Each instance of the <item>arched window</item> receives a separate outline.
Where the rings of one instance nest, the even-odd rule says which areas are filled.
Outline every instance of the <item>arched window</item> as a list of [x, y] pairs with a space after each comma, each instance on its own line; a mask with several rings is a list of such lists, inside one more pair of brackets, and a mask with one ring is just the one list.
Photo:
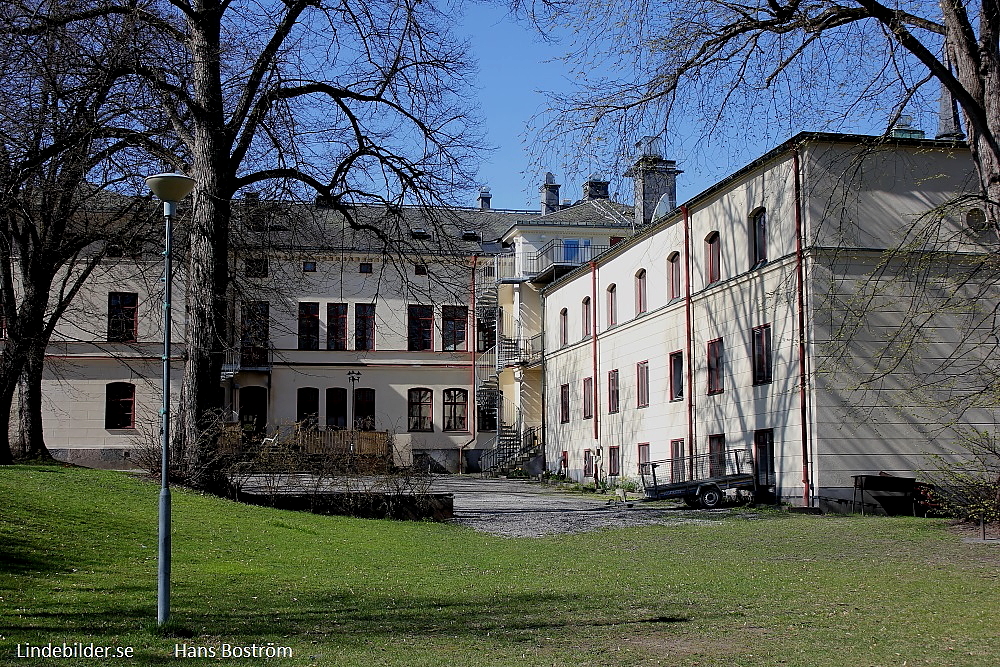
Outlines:
[[718, 231], [714, 231], [706, 237], [706, 284], [712, 284], [718, 282], [721, 278], [721, 240]]
[[583, 298], [581, 305], [582, 327], [582, 336], [585, 338], [591, 336], [593, 331], [592, 324], [592, 304], [590, 296]]
[[986, 216], [983, 210], [979, 208], [973, 208], [968, 211], [966, 215], [966, 222], [968, 226], [972, 231], [979, 232], [985, 231], [988, 227], [988, 224]]
[[646, 312], [648, 308], [646, 285], [646, 269], [640, 269], [635, 275], [635, 302], [636, 316]]
[[616, 284], [610, 284], [607, 289], [608, 327], [617, 325], [617, 301]]
[[562, 308], [559, 314], [559, 342], [560, 346], [565, 346], [568, 342], [568, 309]]
[[750, 259], [750, 268], [752, 269], [760, 266], [767, 261], [767, 244], [766, 221], [766, 212], [764, 208], [759, 208], [750, 216], [749, 223], [749, 237], [750, 245], [749, 249]]
[[468, 427], [467, 413], [468, 411], [468, 390], [457, 388], [443, 390], [443, 404], [444, 412], [443, 431], [467, 431]]
[[318, 425], [319, 401], [319, 389], [314, 387], [301, 387], [297, 389], [296, 421], [301, 429], [315, 430]]
[[429, 432], [433, 430], [432, 425], [432, 408], [433, 394], [432, 390], [425, 388], [414, 388], [408, 390], [408, 430], [412, 432]]
[[106, 396], [105, 429], [130, 429], [135, 427], [135, 385], [127, 382], [114, 382], [106, 385]]
[[679, 252], [675, 252], [667, 257], [668, 267], [668, 298], [671, 300], [681, 297], [681, 265]]

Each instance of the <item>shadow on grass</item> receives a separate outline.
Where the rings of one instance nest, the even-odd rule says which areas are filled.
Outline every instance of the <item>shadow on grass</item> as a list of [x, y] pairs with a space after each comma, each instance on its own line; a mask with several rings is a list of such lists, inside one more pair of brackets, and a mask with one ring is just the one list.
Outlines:
[[77, 564], [77, 560], [69, 558], [69, 554], [65, 552], [47, 548], [44, 542], [36, 537], [26, 537], [7, 533], [0, 541], [0, 560], [5, 574], [18, 575], [44, 574], [66, 570]]

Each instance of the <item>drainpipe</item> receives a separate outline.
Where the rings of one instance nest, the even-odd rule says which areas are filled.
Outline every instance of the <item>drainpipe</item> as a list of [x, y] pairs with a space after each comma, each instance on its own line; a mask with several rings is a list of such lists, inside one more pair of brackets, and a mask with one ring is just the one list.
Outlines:
[[591, 397], [594, 414], [593, 435], [595, 441], [599, 441], [599, 426], [600, 414], [598, 398], [599, 394], [598, 387], [598, 351], [596, 329], [597, 322], [596, 317], [597, 289], [596, 262], [591, 259], [590, 264], [592, 280], [591, 325], [593, 382], [592, 397]]
[[696, 439], [694, 394], [695, 390], [693, 376], [693, 331], [691, 285], [690, 220], [689, 209], [685, 206], [681, 206], [684, 236], [685, 296], [686, 367], [686, 381], [687, 385], [686, 400], [688, 429], [689, 473], [690, 477], [694, 479], [694, 458], [696, 450], [695, 437]]
[[797, 145], [793, 151], [794, 193], [794, 205], [796, 248], [797, 317], [798, 321], [799, 392], [801, 454], [802, 458], [803, 506], [811, 506], [811, 490], [810, 486], [807, 396], [806, 352], [804, 278], [804, 260], [802, 238], [802, 207], [800, 161], [799, 147]]
[[541, 335], [542, 362], [541, 375], [542, 380], [541, 389], [541, 427], [543, 448], [542, 449], [542, 467], [543, 471], [547, 470], [547, 452], [548, 444], [546, 424], [547, 420], [546, 416], [547, 412], [546, 390], [547, 364], [545, 342], [546, 338], [545, 333], [545, 318], [546, 298], [544, 293], [540, 293], [541, 313], [540, 331]]

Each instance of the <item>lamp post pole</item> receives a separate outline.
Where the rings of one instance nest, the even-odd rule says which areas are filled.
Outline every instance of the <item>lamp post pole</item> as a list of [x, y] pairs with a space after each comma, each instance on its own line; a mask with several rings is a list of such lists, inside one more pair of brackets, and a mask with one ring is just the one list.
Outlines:
[[356, 421], [356, 385], [362, 375], [357, 369], [346, 372], [352, 388], [350, 401], [351, 407], [351, 420], [348, 425], [351, 434], [350, 438], [349, 451], [353, 454], [355, 447], [355, 442], [357, 426]]
[[147, 186], [163, 203], [163, 212], [165, 224], [164, 245], [164, 271], [162, 385], [161, 430], [161, 488], [159, 498], [157, 624], [162, 627], [169, 617], [171, 542], [170, 530], [171, 520], [171, 500], [169, 483], [170, 373], [172, 298], [172, 224], [177, 202], [187, 196], [193, 188], [195, 180], [181, 174], [162, 173], [145, 178]]

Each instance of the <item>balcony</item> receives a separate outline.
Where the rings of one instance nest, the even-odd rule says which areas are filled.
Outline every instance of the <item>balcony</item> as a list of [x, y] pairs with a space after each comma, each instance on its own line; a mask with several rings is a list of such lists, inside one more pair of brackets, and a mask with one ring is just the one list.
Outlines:
[[494, 257], [494, 265], [485, 267], [480, 275], [483, 282], [512, 283], [528, 281], [545, 284], [553, 281], [608, 250], [610, 246], [596, 246], [577, 239], [556, 239], [551, 241], [536, 252], [511, 253]]
[[538, 334], [529, 338], [514, 338], [502, 337], [497, 347], [497, 369], [500, 370], [506, 367], [521, 365], [530, 366], [541, 362], [542, 356], [542, 335]]
[[230, 348], [226, 350], [222, 371], [222, 377], [223, 381], [231, 379], [240, 371], [270, 372], [273, 364], [273, 350], [270, 345], [245, 345], [238, 348]]

